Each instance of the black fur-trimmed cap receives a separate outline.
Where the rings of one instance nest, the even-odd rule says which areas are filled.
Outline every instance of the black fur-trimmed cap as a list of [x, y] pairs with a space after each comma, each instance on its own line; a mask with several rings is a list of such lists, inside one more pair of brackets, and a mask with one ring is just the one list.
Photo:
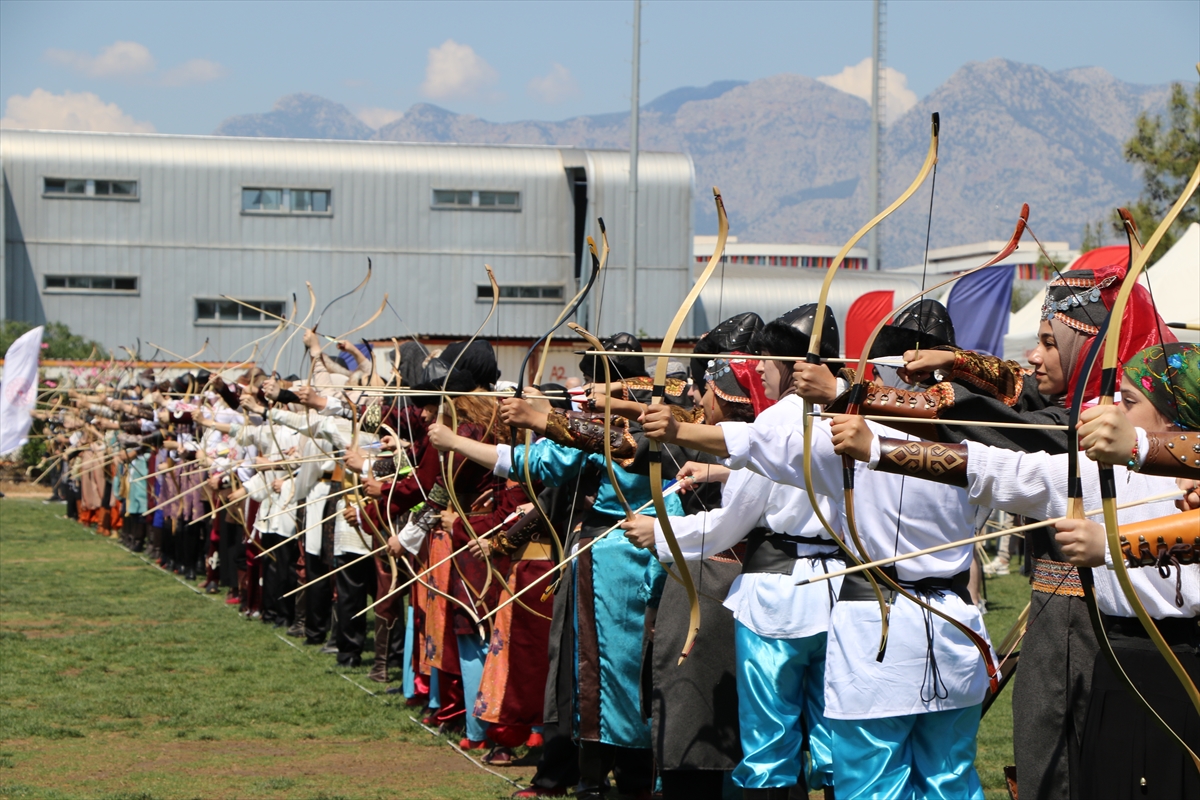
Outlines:
[[[700, 356], [738, 351], [749, 351], [750, 344], [754, 336], [764, 325], [762, 318], [755, 312], [746, 312], [726, 319], [704, 334], [696, 344], [692, 352]], [[705, 372], [709, 362], [709, 358], [691, 358], [690, 363], [690, 376], [694, 386], [704, 387]]]
[[[647, 377], [645, 358], [637, 355], [627, 356], [608, 356], [612, 379], [616, 381], [636, 377]], [[629, 333], [621, 332], [600, 341], [604, 350], [637, 353], [643, 352], [643, 347], [636, 337]], [[598, 360], [599, 356], [585, 355], [579, 362], [580, 371], [590, 380], [601, 380], [604, 376], [603, 366]]]
[[[816, 316], [817, 304], [809, 303], [797, 307], [762, 327], [754, 336], [751, 343], [753, 352], [784, 356], [794, 355], [799, 359], [807, 353]], [[840, 338], [836, 320], [832, 312], [826, 306], [819, 355], [824, 358], [837, 358], [840, 353]]]
[[954, 326], [947, 309], [942, 303], [929, 299], [923, 299], [906, 307], [894, 316], [892, 323], [883, 327], [872, 346], [869, 357], [874, 358], [903, 355], [906, 350], [927, 349], [939, 346], [955, 346]]

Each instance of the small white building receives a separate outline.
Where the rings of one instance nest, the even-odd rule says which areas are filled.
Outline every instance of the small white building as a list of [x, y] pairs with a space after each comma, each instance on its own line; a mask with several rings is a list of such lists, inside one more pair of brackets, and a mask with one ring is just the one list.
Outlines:
[[[725, 254], [728, 263], [737, 265], [809, 268], [829, 267], [840, 250], [839, 246], [825, 245], [769, 243], [741, 243], [736, 236], [729, 236], [726, 241]], [[703, 265], [708, 262], [716, 245], [717, 237], [709, 235], [694, 236], [694, 263]], [[849, 251], [842, 265], [844, 269], [866, 270], [868, 254], [866, 248], [856, 247]]]
[[[1007, 241], [991, 240], [976, 243], [929, 249], [928, 266], [920, 264], [900, 268], [888, 271], [905, 275], [938, 274], [950, 275], [968, 270], [986, 262], [1007, 245]], [[1015, 279], [1048, 282], [1053, 276], [1053, 268], [1044, 261], [1042, 252], [1030, 237], [1026, 237], [1003, 263], [1016, 267]], [[1052, 241], [1043, 243], [1047, 253], [1058, 263], [1069, 264], [1079, 256], [1079, 250], [1072, 250], [1067, 242]]]

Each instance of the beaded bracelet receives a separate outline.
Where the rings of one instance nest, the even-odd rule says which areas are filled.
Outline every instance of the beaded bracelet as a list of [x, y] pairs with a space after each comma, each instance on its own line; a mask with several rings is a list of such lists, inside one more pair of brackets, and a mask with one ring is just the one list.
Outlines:
[[1129, 471], [1134, 472], [1139, 471], [1139, 446], [1136, 438], [1132, 448], [1130, 459], [1127, 462], [1126, 466]]

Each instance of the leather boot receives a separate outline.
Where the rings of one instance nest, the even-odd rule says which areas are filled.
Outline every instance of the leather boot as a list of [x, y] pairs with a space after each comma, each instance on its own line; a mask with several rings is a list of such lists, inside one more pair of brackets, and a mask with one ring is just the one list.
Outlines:
[[286, 631], [288, 636], [299, 638], [303, 638], [306, 636], [305, 629], [307, 604], [306, 599], [306, 591], [302, 590], [295, 597], [295, 621]]
[[375, 656], [373, 665], [367, 676], [370, 680], [382, 683], [389, 682], [388, 671], [388, 645], [390, 630], [386, 621], [377, 616], [375, 620], [375, 627], [374, 650]]

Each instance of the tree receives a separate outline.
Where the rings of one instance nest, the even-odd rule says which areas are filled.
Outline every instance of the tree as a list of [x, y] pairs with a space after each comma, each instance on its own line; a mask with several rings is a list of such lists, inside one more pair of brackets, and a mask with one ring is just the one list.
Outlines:
[[[99, 343], [72, 333], [65, 323], [46, 323], [43, 335], [43, 349], [40, 357], [47, 359], [70, 359], [74, 360], [97, 359], [107, 359], [110, 355]], [[35, 326], [27, 322], [15, 320], [5, 320], [0, 328], [0, 356], [7, 353], [8, 349], [15, 340]]]
[[[1124, 153], [1126, 160], [1142, 168], [1144, 185], [1141, 197], [1129, 207], [1143, 240], [1147, 239], [1180, 195], [1200, 159], [1200, 83], [1189, 92], [1180, 82], [1172, 85], [1165, 121], [1162, 115], [1150, 116], [1144, 112], [1138, 115], [1135, 134], [1125, 143]], [[1200, 195], [1194, 195], [1181, 211], [1175, 224], [1168, 230], [1155, 254], [1159, 256], [1169, 250], [1188, 225], [1200, 221]], [[1112, 226], [1123, 240], [1125, 232], [1118, 218]]]

